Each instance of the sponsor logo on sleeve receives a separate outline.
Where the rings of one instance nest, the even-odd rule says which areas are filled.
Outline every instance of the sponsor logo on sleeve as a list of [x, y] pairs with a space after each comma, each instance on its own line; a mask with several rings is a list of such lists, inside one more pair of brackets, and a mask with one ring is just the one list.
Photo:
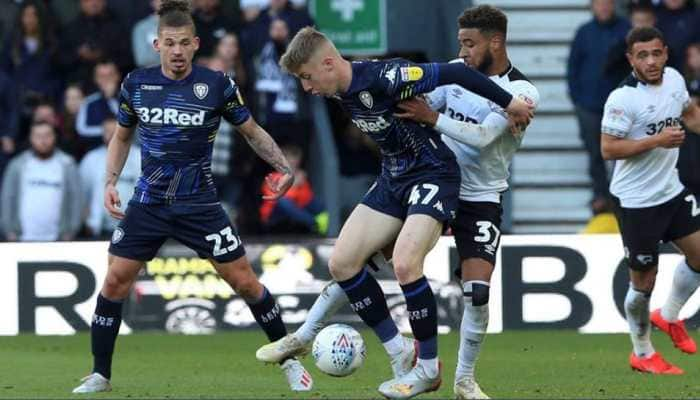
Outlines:
[[410, 67], [404, 67], [400, 68], [400, 72], [402, 81], [408, 82], [417, 81], [423, 78], [423, 69], [420, 67], [412, 66]]

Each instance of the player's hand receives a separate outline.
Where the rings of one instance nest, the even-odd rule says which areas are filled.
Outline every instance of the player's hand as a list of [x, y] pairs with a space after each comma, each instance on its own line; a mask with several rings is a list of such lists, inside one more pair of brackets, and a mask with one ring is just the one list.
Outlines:
[[272, 194], [262, 196], [264, 200], [276, 200], [282, 197], [292, 185], [294, 182], [294, 174], [290, 172], [281, 175], [275, 174], [270, 174], [266, 176], [265, 180]]
[[431, 126], [435, 126], [439, 115], [436, 111], [432, 110], [424, 100], [415, 97], [401, 102], [396, 106], [404, 112], [400, 113], [394, 113], [394, 116], [399, 118], [410, 119], [417, 122]]
[[676, 126], [671, 127], [666, 127], [656, 136], [659, 146], [667, 149], [680, 147], [683, 143], [685, 138], [685, 132], [683, 128]]
[[526, 129], [527, 125], [521, 125], [517, 124], [511, 119], [509, 119], [508, 128], [511, 134], [515, 137], [520, 137], [523, 131]]
[[117, 219], [122, 219], [126, 215], [120, 210], [121, 204], [118, 192], [113, 184], [109, 184], [105, 186], [104, 197], [104, 205], [108, 212], [111, 216]]
[[508, 106], [505, 111], [507, 112], [512, 122], [512, 126], [516, 127], [523, 127], [528, 125], [534, 115], [534, 106], [519, 98], [513, 96], [513, 98]]

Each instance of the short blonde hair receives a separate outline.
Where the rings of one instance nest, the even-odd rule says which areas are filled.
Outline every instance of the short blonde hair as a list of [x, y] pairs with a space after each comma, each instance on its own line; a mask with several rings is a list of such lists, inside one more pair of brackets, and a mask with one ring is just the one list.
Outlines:
[[300, 69], [303, 64], [307, 63], [317, 50], [323, 45], [327, 43], [332, 45], [332, 42], [321, 32], [308, 25], [300, 30], [294, 37], [289, 44], [286, 51], [282, 56], [279, 63], [282, 68], [288, 72], [295, 73]]

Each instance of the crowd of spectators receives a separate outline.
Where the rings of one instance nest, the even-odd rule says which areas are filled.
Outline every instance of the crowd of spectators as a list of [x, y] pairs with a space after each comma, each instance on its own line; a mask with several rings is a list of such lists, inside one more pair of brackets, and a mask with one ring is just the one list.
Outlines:
[[[152, 46], [157, 34], [159, 0], [6, 0], [0, 3], [0, 240], [71, 240], [109, 237], [116, 223], [102, 208], [106, 146], [114, 130], [120, 82], [132, 69], [160, 64], [159, 56]], [[313, 24], [304, 0], [193, 0], [193, 18], [201, 43], [194, 62], [226, 73], [234, 78], [255, 117], [299, 162], [306, 157], [312, 132], [306, 96], [294, 78], [280, 70], [277, 63], [291, 37], [302, 27]], [[261, 204], [261, 182], [270, 169], [235, 132], [233, 126], [222, 120], [214, 147], [212, 170], [222, 202], [244, 233], [262, 233], [292, 217], [293, 227], [282, 225], [280, 232], [288, 228], [298, 232], [324, 234], [327, 229], [327, 215], [320, 200], [315, 197], [301, 165], [294, 198], [284, 199], [275, 204]], [[136, 138], [117, 187], [125, 204], [129, 199], [140, 173], [140, 149]]]
[[[700, 94], [700, 11], [693, 0], [635, 0], [626, 4], [625, 16], [618, 13], [621, 3], [614, 0], [591, 0], [592, 18], [577, 29], [570, 51], [567, 72], [569, 95], [574, 105], [579, 127], [580, 136], [589, 156], [589, 172], [592, 184], [591, 208], [594, 215], [609, 212], [615, 205], [608, 189], [611, 166], [602, 159], [600, 148], [600, 126], [604, 104], [608, 96], [631, 71], [626, 55], [625, 36], [632, 27], [655, 26], [664, 34], [669, 50], [668, 66], [675, 68], [686, 77], [691, 96], [696, 102]], [[700, 138], [690, 133], [680, 151], [679, 170], [683, 183], [695, 193], [700, 193]]]
[[[123, 77], [133, 69], [160, 63], [152, 44], [157, 34], [159, 0], [8, 0], [0, 3], [0, 207], [0, 240], [70, 240], [108, 237], [115, 223], [101, 207], [106, 145], [115, 122], [118, 88]], [[194, 62], [227, 73], [235, 79], [255, 117], [300, 165], [299, 183], [287, 198], [274, 204], [261, 204], [262, 182], [269, 169], [224, 120], [214, 145], [212, 170], [220, 197], [242, 232], [249, 234], [290, 231], [323, 234], [327, 228], [327, 214], [307, 179], [302, 160], [308, 159], [313, 131], [309, 115], [309, 100], [295, 79], [279, 69], [278, 61], [291, 37], [302, 27], [313, 23], [304, 0], [193, 0], [193, 18], [202, 44]], [[606, 97], [631, 70], [626, 59], [625, 35], [634, 26], [656, 26], [665, 34], [670, 50], [669, 65], [686, 75], [691, 96], [700, 97], [700, 12], [692, 0], [637, 0], [625, 5], [624, 13], [616, 0], [591, 0], [592, 20], [579, 27], [571, 46], [567, 72], [568, 90], [574, 105], [582, 139], [588, 153], [592, 186], [591, 207], [594, 214], [609, 211], [614, 204], [608, 190], [610, 167], [600, 156], [600, 122]], [[344, 218], [370, 184], [379, 167], [377, 148], [332, 102], [328, 103], [340, 163], [342, 212]], [[688, 135], [679, 160], [681, 177], [690, 189], [700, 193], [700, 154], [700, 136]], [[127, 200], [139, 173], [139, 147], [135, 142], [120, 182], [121, 197]]]

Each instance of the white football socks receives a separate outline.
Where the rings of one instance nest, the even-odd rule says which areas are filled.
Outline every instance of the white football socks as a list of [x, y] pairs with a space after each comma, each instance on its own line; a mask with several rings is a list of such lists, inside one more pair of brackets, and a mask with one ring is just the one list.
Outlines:
[[[298, 328], [294, 334], [303, 344], [308, 344], [312, 342], [317, 334], [326, 325], [328, 321], [348, 300], [342, 288], [336, 282], [332, 281], [324, 289], [318, 297], [311, 308], [304, 323]], [[370, 259], [378, 268], [383, 269], [388, 268], [394, 270], [389, 261], [387, 261], [381, 252], [374, 254]], [[402, 335], [397, 335], [395, 339], [400, 340]], [[398, 345], [403, 345], [400, 341]]]
[[[461, 378], [474, 376], [475, 363], [480, 352], [481, 346], [485, 337], [489, 319], [489, 311], [488, 304], [477, 306], [472, 306], [472, 297], [465, 297], [463, 316], [460, 328], [460, 343], [457, 367], [455, 374], [455, 379], [457, 382]], [[471, 282], [463, 282], [463, 289], [465, 293], [472, 292]], [[487, 282], [478, 282], [482, 284], [487, 284]]]
[[439, 372], [439, 362], [437, 357], [430, 359], [425, 359], [417, 358], [417, 366], [421, 367], [426, 374], [430, 378], [434, 378], [438, 376]]
[[343, 305], [349, 302], [342, 288], [333, 280], [330, 284], [328, 284], [317, 298], [310, 310], [305, 321], [296, 331], [294, 335], [304, 344], [311, 343], [320, 330], [325, 326], [327, 322]]
[[700, 284], [700, 273], [693, 270], [687, 265], [687, 260], [683, 259], [675, 269], [670, 293], [665, 303], [661, 309], [661, 315], [666, 321], [673, 322], [677, 321], [681, 309], [690, 297], [696, 290]]
[[382, 343], [387, 353], [391, 358], [401, 353], [404, 349], [405, 344], [404, 343], [404, 337], [399, 332], [391, 339], [387, 341]]
[[650, 294], [639, 291], [633, 288], [630, 283], [625, 299], [624, 305], [634, 352], [637, 356], [647, 358], [654, 354], [655, 351], [651, 343], [650, 336], [651, 329], [650, 329], [649, 306]]

